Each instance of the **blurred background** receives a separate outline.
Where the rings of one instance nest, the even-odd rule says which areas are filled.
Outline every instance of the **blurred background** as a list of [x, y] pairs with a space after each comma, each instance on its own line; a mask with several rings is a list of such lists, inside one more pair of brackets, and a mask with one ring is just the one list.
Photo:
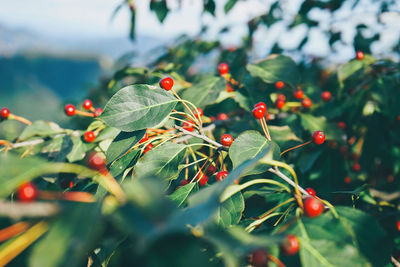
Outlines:
[[[175, 39], [182, 35], [212, 41], [219, 41], [222, 47], [233, 48], [242, 46], [251, 31], [252, 48], [248, 57], [252, 60], [264, 58], [271, 52], [282, 52], [290, 55], [299, 61], [310, 62], [318, 59], [329, 65], [341, 63], [353, 58], [357, 47], [378, 57], [391, 57], [398, 60], [400, 28], [400, 1], [347, 0], [321, 1], [284, 0], [280, 1], [252, 0], [245, 1], [229, 0], [185, 0], [151, 1], [152, 5], [160, 1], [166, 5], [151, 7], [150, 1], [89, 0], [17, 0], [0, 0], [0, 107], [7, 106], [15, 113], [33, 120], [38, 119], [51, 120], [66, 126], [68, 119], [63, 113], [63, 105], [70, 102], [79, 103], [117, 70], [128, 64], [138, 66], [149, 64], [165, 53], [167, 48], [175, 44]], [[218, 57], [211, 55], [202, 61], [200, 69], [213, 71]], [[253, 26], [261, 18], [264, 22], [252, 32]], [[134, 17], [134, 41], [131, 25]]]

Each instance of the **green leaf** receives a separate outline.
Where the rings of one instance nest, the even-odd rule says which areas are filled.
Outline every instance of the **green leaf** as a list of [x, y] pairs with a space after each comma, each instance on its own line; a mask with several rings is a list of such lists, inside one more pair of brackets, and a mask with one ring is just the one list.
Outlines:
[[108, 101], [102, 114], [99, 118], [103, 120], [108, 125], [116, 128], [122, 131], [130, 132], [153, 127], [157, 125], [164, 120], [179, 101], [171, 94], [173, 93], [146, 85], [131, 85], [120, 90]]
[[176, 144], [171, 142], [167, 142], [162, 145], [158, 146], [147, 152], [143, 158], [139, 162], [135, 167], [135, 174], [137, 178], [141, 177], [154, 176], [162, 178], [166, 180], [172, 180], [177, 178], [179, 173], [179, 165], [184, 158], [186, 150], [186, 146], [182, 144]]
[[[229, 149], [229, 156], [231, 159], [233, 164], [233, 168], [235, 168], [244, 162], [253, 158], [265, 148], [270, 147], [273, 153], [273, 159], [278, 159], [279, 157], [280, 151], [279, 147], [276, 143], [269, 141], [257, 131], [250, 130], [252, 131], [246, 131], [241, 134], [236, 138], [232, 144]], [[246, 175], [254, 174], [258, 174], [266, 171], [270, 166], [261, 164], [246, 173]]]
[[224, 9], [225, 13], [228, 13], [234, 6], [238, 0], [228, 0], [224, 6]]
[[240, 220], [245, 207], [244, 199], [241, 193], [239, 192], [226, 200], [222, 204], [219, 208], [217, 219], [219, 223], [220, 224], [225, 227], [239, 223]]
[[110, 172], [114, 177], [116, 177], [123, 173], [127, 168], [127, 167], [131, 165], [131, 162], [138, 159], [140, 150], [133, 150], [119, 158], [111, 165]]
[[75, 162], [81, 160], [85, 157], [87, 151], [91, 150], [91, 149], [96, 145], [92, 143], [88, 143], [84, 142], [80, 136], [72, 136], [71, 138], [73, 145], [72, 149], [68, 155], [67, 156], [68, 161], [71, 162]]
[[198, 191], [198, 184], [196, 183], [190, 183], [181, 187], [174, 191], [169, 197], [173, 202], [177, 203], [178, 206], [181, 206], [185, 201], [191, 192], [194, 191]]
[[250, 72], [251, 76], [261, 78], [264, 82], [269, 83], [274, 83], [281, 80], [295, 89], [300, 80], [300, 75], [297, 68], [296, 63], [290, 58], [285, 56], [279, 55], [271, 55], [265, 60], [259, 62], [255, 64], [248, 64], [246, 68]]
[[168, 10], [166, 0], [158, 0], [154, 1], [154, 0], [150, 2], [150, 10], [154, 11], [156, 13], [158, 20], [162, 23], [166, 17], [168, 13]]
[[132, 147], [141, 140], [144, 135], [146, 132], [146, 130], [138, 130], [140, 131], [128, 132], [120, 132], [115, 138], [111, 144], [108, 148], [106, 153], [107, 163], [109, 163], [119, 158], [123, 155]]
[[20, 142], [21, 141], [25, 140], [34, 136], [44, 137], [48, 137], [62, 132], [65, 131], [58, 125], [56, 123], [39, 120], [34, 122], [26, 127], [19, 137]]
[[312, 135], [314, 131], [320, 130], [324, 132], [326, 136], [326, 139], [331, 140], [338, 140], [342, 137], [343, 133], [338, 126], [334, 123], [327, 122], [326, 118], [324, 117], [314, 117], [313, 115], [307, 114], [300, 114], [301, 120], [301, 124], [304, 128], [304, 129], [309, 131], [311, 135]]
[[199, 107], [204, 107], [211, 104], [215, 103], [221, 91], [225, 90], [226, 84], [225, 80], [223, 78], [217, 77], [212, 76], [212, 77], [205, 78], [200, 82], [184, 91], [182, 98], [191, 102], [195, 105]]
[[340, 84], [343, 84], [344, 81], [357, 72], [361, 70], [375, 61], [373, 57], [366, 55], [363, 60], [358, 60], [356, 59], [344, 64], [339, 68], [338, 73], [338, 79]]
[[73, 205], [67, 205], [62, 216], [52, 223], [48, 232], [34, 247], [29, 259], [29, 266], [36, 267], [49, 266], [47, 267], [58, 266], [79, 266], [90, 251], [95, 246], [95, 242], [101, 235], [103, 226], [101, 222], [100, 204], [75, 204]]
[[296, 141], [302, 142], [301, 141], [301, 139], [296, 136], [294, 132], [290, 129], [290, 127], [286, 125], [284, 126], [278, 126], [270, 125], [268, 127], [271, 137], [271, 139], [277, 142]]

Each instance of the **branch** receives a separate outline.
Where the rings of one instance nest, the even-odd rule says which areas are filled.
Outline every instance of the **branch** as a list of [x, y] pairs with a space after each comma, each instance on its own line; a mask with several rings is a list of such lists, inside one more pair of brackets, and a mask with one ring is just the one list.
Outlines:
[[[193, 132], [188, 131], [183, 128], [179, 126], [175, 125], [175, 128], [184, 133], [187, 135], [191, 136], [190, 138], [186, 138], [186, 136], [183, 137], [176, 140], [177, 141], [179, 142], [184, 141], [193, 137], [196, 137], [201, 139], [213, 145], [226, 151], [229, 150], [221, 144], [203, 135]], [[210, 131], [216, 127], [214, 126], [216, 125], [212, 124], [204, 128], [203, 129], [203, 130], [208, 131]]]
[[388, 193], [376, 190], [377, 189], [370, 188], [369, 190], [372, 196], [381, 199], [381, 200], [389, 202], [398, 198], [400, 198], [400, 192], [398, 192]]
[[[294, 187], [295, 189], [296, 185], [293, 180], [292, 180], [280, 171], [279, 170], [278, 168], [269, 168], [268, 171], [275, 174], [284, 180], [293, 187]], [[300, 186], [298, 184], [297, 187], [301, 193], [305, 194], [303, 195], [309, 196], [310, 194], [304, 189]]]
[[11, 218], [18, 219], [22, 217], [49, 217], [54, 215], [59, 212], [59, 208], [56, 204], [35, 202], [37, 203], [21, 203], [6, 201], [0, 201], [0, 216], [10, 217]]

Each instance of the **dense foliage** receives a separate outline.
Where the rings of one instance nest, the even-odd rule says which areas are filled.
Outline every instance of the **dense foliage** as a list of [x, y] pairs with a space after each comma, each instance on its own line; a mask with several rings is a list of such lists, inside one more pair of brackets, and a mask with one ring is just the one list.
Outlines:
[[[0, 112], [1, 120], [27, 124], [23, 131], [9, 140], [0, 140], [0, 243], [0, 265], [24, 266], [268, 266], [389, 266], [396, 261], [400, 248], [399, 193], [400, 152], [399, 145], [400, 115], [399, 64], [389, 59], [379, 59], [360, 51], [354, 59], [333, 69], [326, 69], [315, 63], [296, 62], [289, 56], [272, 53], [262, 61], [249, 61], [250, 37], [239, 47], [225, 49], [219, 42], [182, 38], [161, 57], [147, 67], [126, 66], [120, 70], [89, 98], [78, 105], [66, 104], [65, 113], [79, 125], [79, 130], [62, 128], [53, 122], [41, 121], [31, 122], [4, 108]], [[306, 5], [337, 10], [344, 1], [305, 1], [298, 16], [306, 24]], [[220, 50], [218, 64], [212, 64], [212, 71], [198, 72], [195, 68], [198, 58]], [[271, 23], [273, 10], [267, 15], [253, 19], [249, 25], [249, 37], [258, 23]], [[166, 9], [165, 1], [151, 1], [151, 10]], [[212, 13], [214, 1], [204, 1], [206, 10]], [[228, 1], [227, 12], [237, 1]], [[157, 11], [161, 21], [168, 14]]]

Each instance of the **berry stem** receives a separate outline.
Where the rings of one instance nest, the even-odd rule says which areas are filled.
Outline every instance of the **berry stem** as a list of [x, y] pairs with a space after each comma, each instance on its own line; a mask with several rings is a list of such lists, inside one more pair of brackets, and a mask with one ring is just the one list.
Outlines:
[[6, 241], [7, 240], [26, 231], [29, 227], [30, 226], [29, 223], [25, 222], [19, 222], [12, 225], [1, 230], [0, 231], [0, 242]]
[[287, 102], [286, 101], [285, 106], [290, 107], [300, 107], [302, 106], [301, 102]]
[[198, 124], [201, 130], [202, 124], [200, 117], [200, 115], [198, 119], [194, 114], [193, 111], [188, 107], [184, 100], [183, 101], [177, 93], [176, 93], [174, 89], [171, 89], [172, 92], [175, 96], [185, 107], [190, 113], [193, 117], [194, 119], [193, 121], [198, 123]]
[[268, 254], [267, 257], [270, 261], [274, 262], [278, 267], [286, 267], [286, 265], [282, 263], [279, 259], [270, 254]]
[[19, 121], [27, 125], [31, 125], [32, 123], [32, 122], [25, 118], [12, 114], [10, 114], [8, 118], [11, 119]]
[[261, 121], [261, 124], [264, 125], [263, 129], [264, 127], [266, 132], [266, 136], [268, 140], [268, 141], [272, 141], [268, 128], [265, 117], [263, 117]]
[[77, 110], [75, 110], [75, 114], [78, 115], [88, 117], [94, 117], [94, 114], [93, 113]]
[[304, 146], [311, 143], [313, 141], [309, 140], [311, 141], [308, 141], [304, 143], [290, 148], [285, 150], [286, 151], [281, 152], [280, 155], [281, 156], [286, 153], [297, 148]]

